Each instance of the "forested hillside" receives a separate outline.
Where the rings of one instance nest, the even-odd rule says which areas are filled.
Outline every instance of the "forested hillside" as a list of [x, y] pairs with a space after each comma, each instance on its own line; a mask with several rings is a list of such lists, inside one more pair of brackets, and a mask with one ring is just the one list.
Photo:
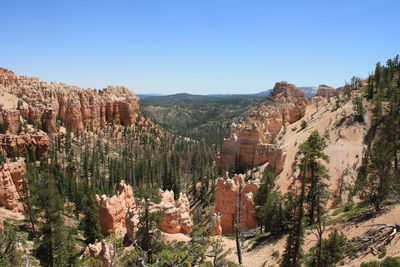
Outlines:
[[175, 95], [148, 97], [140, 101], [143, 112], [147, 117], [151, 118], [165, 128], [180, 136], [188, 137], [197, 140], [203, 140], [208, 144], [215, 144], [220, 145], [223, 139], [228, 136], [230, 124], [239, 120], [244, 117], [249, 109], [263, 101], [264, 96], [238, 95], [211, 95], [207, 96], [183, 94], [177, 94]]
[[0, 240], [0, 266], [277, 266], [319, 266], [358, 265], [362, 262], [384, 260], [384, 263], [370, 263], [364, 266], [398, 266], [398, 246], [400, 174], [400, 64], [398, 56], [384, 64], [378, 63], [373, 74], [365, 79], [353, 77], [350, 83], [336, 89], [323, 84], [310, 100], [301, 88], [287, 82], [278, 82], [267, 97], [247, 96], [194, 96], [186, 94], [148, 97], [141, 101], [142, 113], [137, 96], [125, 87], [110, 87], [100, 90], [85, 89], [60, 83], [47, 83], [35, 78], [15, 75], [12, 71], [0, 69]]

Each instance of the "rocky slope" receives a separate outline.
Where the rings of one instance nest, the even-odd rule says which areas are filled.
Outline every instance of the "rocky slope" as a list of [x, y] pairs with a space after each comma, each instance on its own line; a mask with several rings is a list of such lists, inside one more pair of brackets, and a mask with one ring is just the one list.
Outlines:
[[[258, 176], [264, 168], [273, 167], [279, 173], [276, 184], [280, 192], [285, 193], [293, 186], [298, 174], [293, 168], [293, 164], [296, 160], [299, 145], [305, 141], [312, 131], [318, 130], [328, 143], [324, 151], [330, 158], [327, 168], [330, 176], [329, 185], [329, 191], [333, 193], [332, 200], [328, 203], [328, 207], [332, 208], [340, 205], [342, 201], [346, 199], [347, 194], [344, 189], [354, 178], [358, 168], [361, 164], [362, 155], [365, 148], [364, 139], [370, 126], [370, 113], [367, 113], [362, 124], [354, 120], [354, 106], [350, 99], [338, 106], [328, 99], [337, 93], [335, 89], [324, 85], [320, 86], [319, 96], [316, 96], [309, 101], [303, 102], [302, 94], [297, 91], [294, 85], [278, 83], [271, 95], [274, 99], [271, 105], [263, 105], [240, 125], [233, 125], [231, 129], [232, 137], [224, 141], [223, 149], [217, 157], [217, 163], [221, 170], [227, 167], [234, 168], [239, 160], [241, 166], [260, 166], [251, 175]], [[223, 233], [232, 233], [233, 217], [238, 196], [237, 189], [237, 182], [220, 178], [217, 184], [216, 194], [215, 211], [221, 213], [221, 224]], [[254, 209], [250, 204], [248, 208], [243, 209], [244, 215], [247, 219], [242, 219], [242, 223], [249, 226], [243, 229], [253, 228], [257, 226], [254, 218], [250, 219], [254, 213]], [[289, 108], [293, 102], [302, 104], [298, 106], [293, 106], [293, 110]], [[277, 99], [287, 100], [276, 106]], [[287, 111], [289, 115], [282, 116], [282, 111]], [[368, 110], [372, 110], [367, 103], [364, 103]], [[291, 118], [283, 121], [282, 117]], [[254, 193], [257, 187], [250, 191]]]
[[278, 82], [275, 86], [267, 100], [241, 123], [232, 124], [230, 130], [230, 138], [224, 140], [222, 150], [218, 155], [216, 161], [217, 165], [220, 170], [237, 170], [242, 171], [246, 169], [268, 163], [270, 168], [275, 169], [278, 173], [282, 171], [286, 155], [283, 148], [273, 143], [274, 140], [278, 135], [282, 128], [300, 119], [304, 116], [308, 100], [304, 96], [304, 92], [299, 89], [295, 86], [286, 82]]

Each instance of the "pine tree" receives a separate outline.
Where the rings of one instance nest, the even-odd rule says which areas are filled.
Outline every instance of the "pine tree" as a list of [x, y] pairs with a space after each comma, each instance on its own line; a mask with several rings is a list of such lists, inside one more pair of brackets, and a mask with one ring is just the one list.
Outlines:
[[161, 222], [162, 219], [160, 211], [153, 211], [150, 209], [152, 205], [160, 203], [161, 200], [160, 191], [154, 188], [142, 188], [136, 195], [141, 201], [142, 210], [139, 217], [139, 228], [136, 235], [138, 241], [141, 248], [141, 250], [145, 252], [147, 257], [146, 262], [153, 263], [153, 253], [154, 241], [157, 237], [159, 235], [159, 231], [157, 227]]
[[308, 203], [309, 217], [310, 224], [314, 223], [315, 216], [322, 204], [321, 198], [325, 185], [322, 178], [326, 178], [326, 170], [320, 162], [322, 160], [328, 161], [328, 157], [322, 152], [326, 145], [324, 141], [320, 136], [318, 132], [314, 131], [303, 144], [300, 145], [301, 158], [299, 166], [300, 170], [299, 180], [300, 184], [299, 193], [294, 199], [295, 203], [294, 212], [294, 217], [291, 227], [290, 225], [289, 235], [286, 242], [286, 246], [281, 266], [287, 267], [300, 266], [302, 255], [302, 246], [304, 238], [304, 220], [305, 214], [304, 207], [306, 202]]
[[99, 240], [104, 237], [101, 232], [101, 229], [98, 216], [99, 216], [98, 209], [93, 191], [88, 188], [85, 196], [83, 212], [84, 216], [81, 221], [80, 228], [83, 229], [86, 239], [86, 243], [93, 243], [97, 240]]
[[71, 245], [71, 240], [64, 225], [63, 214], [64, 203], [58, 192], [57, 192], [54, 180], [48, 173], [42, 173], [40, 179], [40, 186], [37, 192], [39, 194], [36, 200], [37, 200], [35, 204], [41, 212], [40, 225], [38, 233], [38, 236], [35, 241], [35, 252], [42, 265], [51, 267], [56, 266], [64, 266], [71, 261], [72, 255], [74, 252], [72, 243]]

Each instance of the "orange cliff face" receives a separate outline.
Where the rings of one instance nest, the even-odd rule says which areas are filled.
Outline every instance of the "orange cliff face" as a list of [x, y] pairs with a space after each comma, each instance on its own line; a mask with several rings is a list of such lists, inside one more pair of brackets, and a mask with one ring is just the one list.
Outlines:
[[218, 215], [219, 221], [215, 228], [215, 234], [232, 234], [235, 230], [234, 225], [237, 220], [236, 215], [238, 212], [239, 197], [241, 199], [240, 222], [240, 226], [241, 230], [253, 229], [257, 227], [257, 222], [255, 218], [255, 209], [253, 199], [253, 194], [258, 190], [259, 186], [257, 183], [249, 182], [245, 182], [243, 175], [236, 175], [233, 179], [227, 178], [220, 178], [217, 180], [215, 204], [215, 213]]
[[267, 100], [247, 118], [243, 122], [231, 125], [230, 133], [230, 138], [224, 140], [222, 150], [217, 156], [216, 162], [219, 170], [237, 170], [242, 171], [246, 169], [268, 163], [269, 167], [273, 169], [278, 173], [282, 171], [286, 156], [283, 148], [272, 143], [286, 123], [290, 124], [302, 118], [305, 113], [306, 107], [309, 102], [304, 96], [304, 92], [292, 84], [284, 82], [278, 82], [275, 86]]
[[[96, 196], [98, 208], [99, 208], [99, 219], [103, 234], [107, 235], [111, 232], [115, 233], [119, 236], [124, 236], [126, 232], [129, 239], [134, 240], [138, 226], [140, 213], [142, 209], [139, 202], [134, 197], [132, 189], [130, 185], [126, 185], [124, 181], [121, 181], [117, 194], [110, 198], [103, 196]], [[190, 210], [190, 205], [186, 195], [181, 193], [177, 201], [174, 200], [174, 192], [166, 190], [160, 192], [162, 199], [160, 203], [152, 206], [151, 209], [162, 211], [163, 215], [163, 220], [160, 229], [164, 232], [173, 234], [178, 233], [182, 233], [187, 234], [191, 232], [193, 224], [189, 214]]]
[[25, 163], [22, 158], [21, 158], [14, 162], [9, 162], [0, 164], [0, 206], [14, 211], [21, 212], [24, 210], [23, 204], [20, 201], [21, 196], [21, 192], [24, 182], [23, 176], [26, 171], [26, 167]]
[[63, 121], [66, 126], [70, 127], [73, 131], [82, 129], [85, 127], [95, 127], [110, 123], [129, 125], [135, 122], [139, 111], [139, 100], [134, 93], [124, 87], [114, 87], [110, 86], [102, 90], [84, 89], [75, 86], [71, 86], [61, 83], [47, 83], [42, 81], [37, 78], [33, 78], [22, 76], [17, 76], [12, 72], [6, 69], [0, 68], [0, 91], [15, 95], [22, 101], [18, 109], [21, 115], [30, 123], [38, 126], [45, 131], [49, 133], [57, 132], [57, 119]]

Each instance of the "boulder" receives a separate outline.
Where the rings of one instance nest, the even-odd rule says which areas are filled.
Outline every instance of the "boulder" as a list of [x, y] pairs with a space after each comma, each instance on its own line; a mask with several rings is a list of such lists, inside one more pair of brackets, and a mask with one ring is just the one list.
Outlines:
[[0, 218], [0, 233], [4, 232], [4, 224], [3, 219]]

